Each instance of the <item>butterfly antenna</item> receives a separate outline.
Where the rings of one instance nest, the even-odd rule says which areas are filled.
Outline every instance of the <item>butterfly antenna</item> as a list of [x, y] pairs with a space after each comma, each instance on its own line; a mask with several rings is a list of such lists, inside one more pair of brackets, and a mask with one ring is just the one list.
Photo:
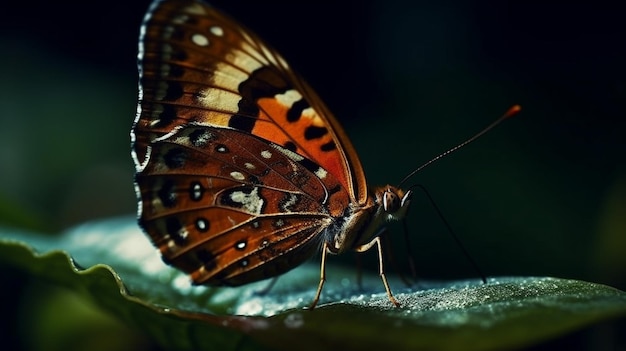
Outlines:
[[504, 114], [499, 118], [486, 127], [482, 130], [470, 138], [454, 147], [444, 152], [433, 158], [410, 173], [398, 184], [398, 188], [409, 179], [417, 173], [426, 167], [438, 160], [452, 153], [461, 148], [474, 141], [498, 125], [505, 120], [517, 114], [521, 109], [521, 105], [514, 105]]

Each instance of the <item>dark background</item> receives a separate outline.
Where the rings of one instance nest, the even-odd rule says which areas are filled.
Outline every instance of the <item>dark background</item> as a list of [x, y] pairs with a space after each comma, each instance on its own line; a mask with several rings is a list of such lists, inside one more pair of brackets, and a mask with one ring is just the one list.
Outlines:
[[[425, 169], [409, 183], [425, 184], [461, 240], [487, 275], [533, 275], [583, 279], [626, 289], [626, 113], [626, 25], [619, 5], [571, 2], [475, 1], [417, 2], [383, 1], [335, 2], [303, 1], [288, 4], [277, 1], [251, 2], [220, 1], [212, 2], [253, 30], [279, 51], [311, 83], [345, 127], [360, 155], [371, 184], [396, 184], [411, 170], [477, 132], [514, 104], [522, 104], [523, 112], [475, 143]], [[0, 15], [0, 174], [0, 222], [52, 233], [88, 220], [135, 213], [136, 206], [132, 184], [133, 165], [129, 156], [129, 130], [135, 114], [137, 84], [136, 59], [138, 28], [150, 1], [68, 2], [33, 1], [7, 4]], [[412, 244], [421, 279], [452, 279], [476, 276], [425, 197], [417, 193], [409, 215]], [[400, 227], [392, 226], [395, 243], [402, 247]], [[404, 262], [404, 251], [395, 250], [397, 261]], [[350, 254], [344, 262], [352, 264]]]

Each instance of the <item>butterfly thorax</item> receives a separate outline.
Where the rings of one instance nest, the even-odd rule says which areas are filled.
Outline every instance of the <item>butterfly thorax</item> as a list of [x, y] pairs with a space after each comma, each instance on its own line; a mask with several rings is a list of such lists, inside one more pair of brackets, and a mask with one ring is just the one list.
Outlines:
[[335, 231], [330, 239], [329, 251], [334, 254], [338, 254], [350, 250], [357, 250], [364, 245], [367, 245], [375, 237], [379, 235], [383, 232], [385, 223], [394, 220], [401, 220], [405, 215], [409, 205], [412, 191], [405, 192], [400, 189], [387, 185], [382, 187], [376, 187], [371, 190], [365, 205], [358, 207], [351, 207], [346, 215], [343, 216], [340, 224], [340, 228], [335, 228]]

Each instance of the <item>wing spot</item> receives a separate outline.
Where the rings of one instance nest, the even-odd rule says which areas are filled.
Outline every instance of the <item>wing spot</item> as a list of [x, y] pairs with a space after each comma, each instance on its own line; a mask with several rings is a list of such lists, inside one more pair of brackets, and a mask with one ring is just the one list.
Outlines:
[[206, 146], [206, 144], [210, 141], [215, 139], [216, 138], [214, 134], [205, 129], [197, 129], [195, 130], [189, 134], [189, 138], [192, 145], [199, 148]]
[[210, 28], [210, 32], [214, 35], [220, 37], [222, 37], [224, 34], [224, 32], [222, 28], [218, 26], [213, 26]]
[[280, 228], [282, 227], [287, 223], [281, 218], [274, 220], [272, 224], [275, 228]]
[[286, 149], [290, 151], [294, 152], [298, 149], [297, 148], [296, 144], [291, 141], [286, 141], [284, 145], [285, 149]]
[[292, 150], [288, 149], [275, 144], [271, 144], [271, 146], [272, 146], [293, 161], [298, 162], [304, 160], [304, 157], [298, 154]]
[[243, 181], [245, 178], [245, 176], [240, 172], [234, 171], [230, 173], [230, 176], [234, 179], [239, 181]]
[[261, 156], [266, 159], [270, 159], [272, 157], [272, 153], [268, 150], [264, 150], [261, 152]]
[[215, 149], [217, 153], [228, 153], [229, 151], [229, 150], [225, 145], [219, 144], [221, 145], [217, 145]]
[[195, 225], [197, 230], [201, 232], [207, 232], [210, 226], [210, 222], [204, 218], [203, 219], [202, 217], [197, 219]]
[[282, 94], [276, 94], [275, 97], [279, 103], [287, 107], [291, 108], [294, 103], [302, 99], [301, 95], [297, 90], [291, 89]]
[[199, 46], [204, 47], [209, 45], [209, 41], [207, 37], [202, 34], [196, 33], [192, 35], [191, 39], [193, 43]]
[[309, 140], [321, 138], [322, 137], [328, 133], [328, 131], [326, 127], [322, 127], [311, 125], [306, 128], [305, 131], [304, 135], [305, 139]]
[[176, 108], [171, 105], [165, 105], [156, 103], [152, 104], [151, 113], [151, 119], [149, 125], [152, 128], [158, 128], [166, 126], [170, 124], [173, 120], [177, 118], [177, 112]]
[[330, 141], [320, 146], [321, 151], [327, 152], [332, 151], [336, 149], [336, 145], [334, 141]]
[[249, 265], [249, 261], [248, 259], [244, 259], [239, 262], [239, 263], [242, 268], [244, 268], [248, 266]]
[[247, 245], [247, 241], [248, 240], [244, 239], [239, 241], [235, 244], [235, 249], [241, 251], [245, 249]]
[[183, 149], [179, 148], [172, 148], [166, 152], [163, 156], [163, 160], [166, 166], [170, 169], [175, 169], [180, 168], [184, 166], [187, 159], [187, 153]]
[[259, 194], [259, 188], [257, 187], [249, 188], [239, 188], [243, 190], [235, 190], [225, 196], [228, 196], [223, 200], [225, 205], [238, 208], [242, 208], [249, 213], [261, 214], [263, 209], [264, 204], [264, 200]]
[[177, 82], [168, 82], [170, 83], [166, 83], [165, 95], [163, 95], [162, 99], [169, 101], [174, 101], [179, 99], [183, 96], [184, 92], [183, 88], [181, 84]]
[[293, 211], [292, 207], [298, 204], [299, 200], [300, 200], [298, 196], [295, 194], [287, 194], [287, 195], [283, 197], [279, 203], [279, 208], [282, 212], [287, 213], [293, 212]]
[[192, 182], [190, 189], [190, 196], [193, 201], [200, 201], [202, 198], [205, 190], [202, 185], [198, 182]]
[[310, 107], [307, 101], [303, 99], [302, 99], [293, 103], [287, 113], [287, 121], [290, 122], [295, 122], [299, 120], [303, 115], [304, 111], [306, 111], [306, 109]]
[[209, 251], [205, 249], [202, 249], [197, 252], [196, 256], [199, 261], [202, 262], [205, 269], [210, 271], [216, 268], [216, 258], [214, 254]]
[[176, 245], [180, 245], [184, 244], [189, 234], [188, 230], [184, 227], [180, 220], [175, 217], [168, 217], [165, 224], [167, 232], [174, 241]]
[[324, 169], [320, 167], [313, 173], [320, 179], [325, 179], [327, 175], [327, 171]]
[[249, 170], [253, 170], [257, 168], [256, 167], [254, 164], [247, 162], [243, 165]]
[[157, 193], [158, 198], [163, 206], [167, 208], [173, 208], [176, 204], [177, 198], [177, 194], [175, 191], [175, 183], [171, 180], [166, 180], [161, 186]]

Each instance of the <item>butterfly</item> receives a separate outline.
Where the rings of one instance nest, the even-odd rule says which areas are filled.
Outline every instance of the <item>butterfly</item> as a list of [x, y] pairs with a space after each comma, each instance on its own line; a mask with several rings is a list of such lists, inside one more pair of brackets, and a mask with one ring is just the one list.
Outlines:
[[283, 57], [267, 45], [256, 35], [226, 15], [200, 0], [159, 0], [152, 4], [141, 27], [139, 57], [140, 86], [137, 114], [131, 131], [132, 155], [136, 169], [135, 186], [138, 199], [138, 222], [161, 253], [164, 261], [187, 273], [195, 284], [218, 286], [236, 286], [277, 276], [296, 267], [314, 255], [321, 253], [321, 277], [311, 308], [318, 303], [324, 285], [326, 255], [351, 251], [362, 252], [375, 248], [378, 252], [380, 273], [389, 301], [400, 306], [390, 289], [383, 267], [381, 235], [387, 222], [404, 218], [413, 194], [393, 186], [369, 187], [358, 155], [342, 127], [314, 91], [290, 67]]

